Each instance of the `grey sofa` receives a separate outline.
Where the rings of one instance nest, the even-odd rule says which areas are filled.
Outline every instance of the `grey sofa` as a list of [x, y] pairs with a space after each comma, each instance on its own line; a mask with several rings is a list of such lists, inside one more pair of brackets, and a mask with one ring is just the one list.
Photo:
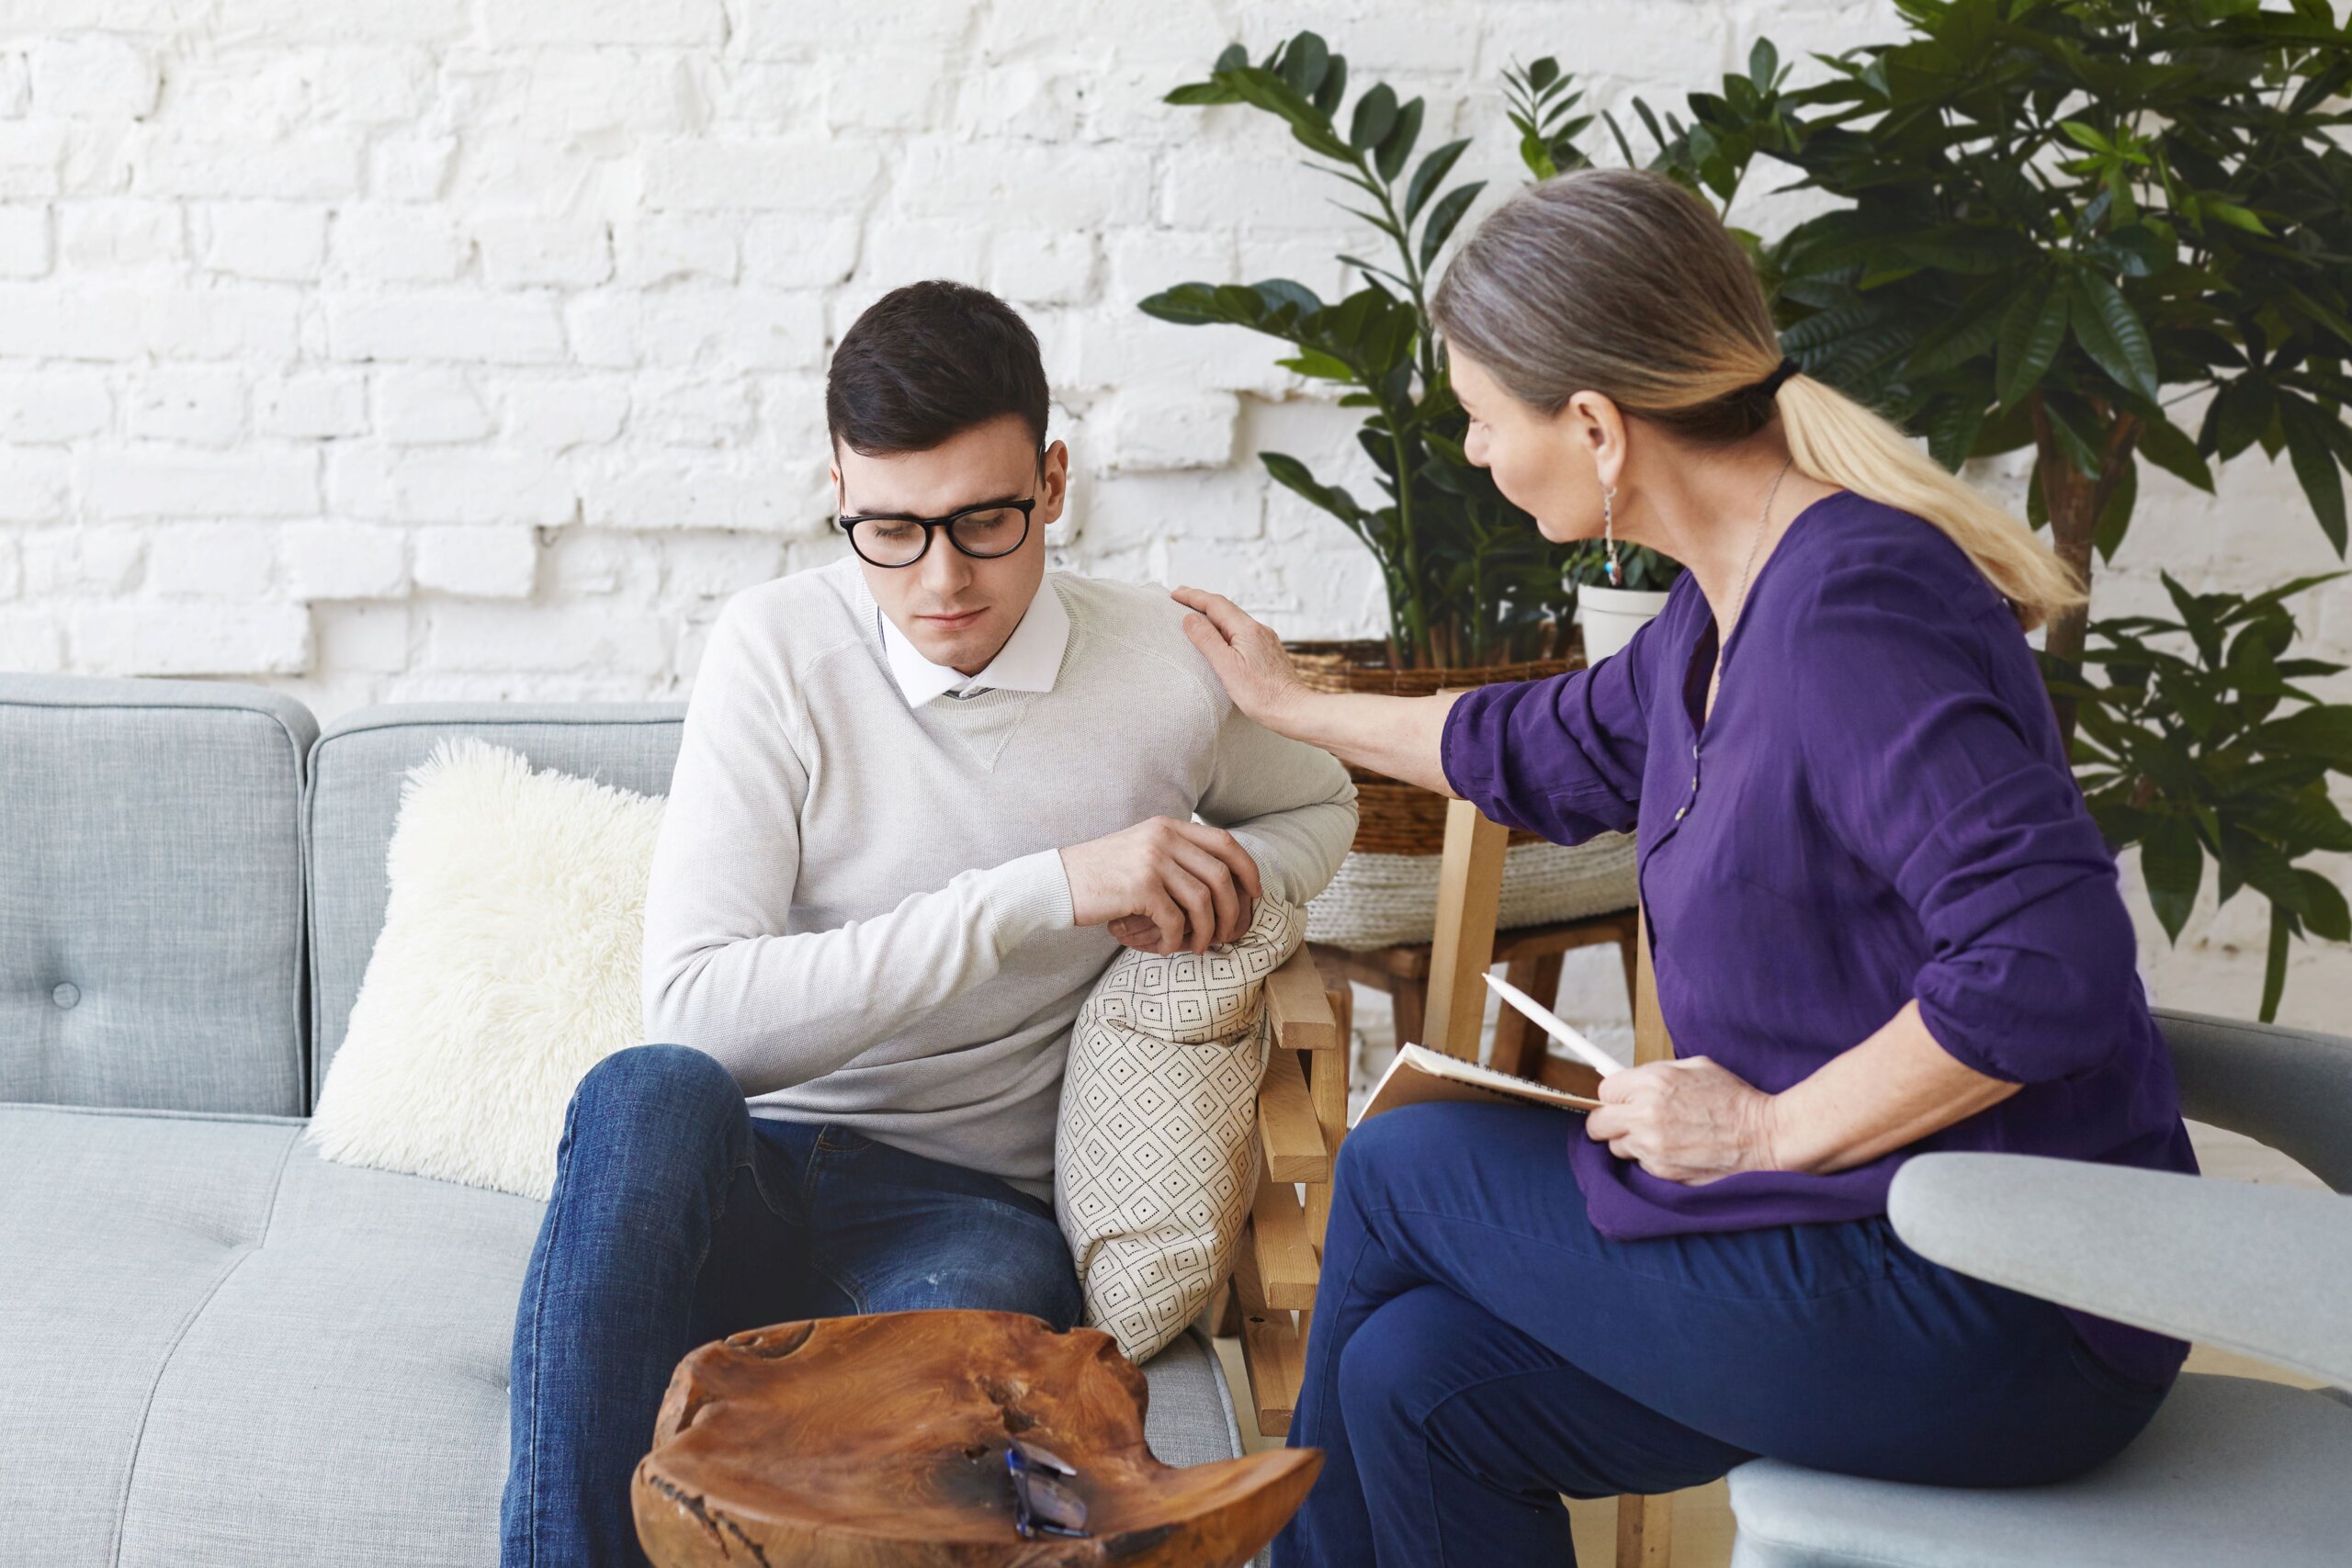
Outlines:
[[[385, 855], [403, 773], [447, 733], [472, 733], [548, 766], [650, 795], [667, 791], [684, 705], [399, 705], [359, 711], [322, 730], [301, 704], [264, 688], [221, 682], [0, 674], [0, 1563], [15, 1568], [312, 1568], [494, 1564], [506, 1461], [509, 1348], [514, 1307], [542, 1205], [506, 1194], [322, 1161], [299, 1135], [337, 1046], [385, 911]], [[1165, 1463], [1196, 1464], [1242, 1451], [1232, 1404], [1216, 1357], [1196, 1327], [1150, 1363], [1147, 1437]]]

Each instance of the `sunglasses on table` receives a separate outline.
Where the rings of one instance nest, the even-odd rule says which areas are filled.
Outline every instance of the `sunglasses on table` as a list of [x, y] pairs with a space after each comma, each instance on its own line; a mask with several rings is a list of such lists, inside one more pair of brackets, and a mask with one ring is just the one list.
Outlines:
[[1088, 1540], [1086, 1504], [1055, 1477], [1076, 1478], [1076, 1469], [1046, 1449], [1012, 1438], [1004, 1455], [1013, 1491], [1015, 1529], [1023, 1540], [1041, 1534]]

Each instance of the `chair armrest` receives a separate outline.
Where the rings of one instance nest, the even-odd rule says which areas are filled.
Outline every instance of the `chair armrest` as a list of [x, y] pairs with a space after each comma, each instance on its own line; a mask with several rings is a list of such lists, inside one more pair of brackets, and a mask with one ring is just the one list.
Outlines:
[[2352, 1202], [2332, 1195], [2086, 1162], [2012, 1155], [1943, 1153], [1915, 1156], [1897, 1169], [1888, 1208], [1897, 1235], [1917, 1253], [1961, 1272], [2059, 1303], [2173, 1336], [2222, 1347], [2335, 1383], [2352, 1383]]
[[2297, 1161], [2338, 1192], [2352, 1191], [2352, 1038], [2167, 1009], [2151, 1010], [2169, 1047], [2187, 1116], [2254, 1138]]
[[1337, 1021], [1317, 967], [1305, 942], [1266, 979], [1266, 1000], [1271, 1015], [1275, 1046], [1290, 1051], [1329, 1051], [1339, 1044]]

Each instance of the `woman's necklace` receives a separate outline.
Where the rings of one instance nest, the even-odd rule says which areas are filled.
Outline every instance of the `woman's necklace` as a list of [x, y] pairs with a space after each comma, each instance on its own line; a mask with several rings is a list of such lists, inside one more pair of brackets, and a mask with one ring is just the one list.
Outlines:
[[1731, 630], [1744, 608], [1745, 597], [1758, 548], [1767, 531], [1771, 506], [1781, 482], [1793, 457], [1784, 460], [1768, 491], [1743, 571], [1712, 675], [1704, 712], [1709, 716], [1719, 688], [1724, 663], [1724, 652], [1730, 639]]

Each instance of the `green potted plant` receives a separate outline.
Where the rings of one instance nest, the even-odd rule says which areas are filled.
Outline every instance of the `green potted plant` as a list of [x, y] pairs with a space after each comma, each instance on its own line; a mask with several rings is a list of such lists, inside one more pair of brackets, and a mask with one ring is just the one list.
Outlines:
[[[1365, 411], [1360, 438], [1381, 493], [1363, 500], [1282, 451], [1259, 454], [1272, 478], [1336, 519], [1363, 544], [1378, 566], [1387, 607], [1386, 636], [1375, 641], [1291, 644], [1304, 676], [1327, 689], [1415, 693], [1555, 673], [1580, 660], [1569, 617], [1583, 587], [1575, 552], [1550, 543], [1462, 449], [1467, 426], [1427, 321], [1424, 287], [1433, 263], [1486, 182], [1450, 180], [1469, 138], [1419, 151], [1426, 107], [1381, 83], [1351, 85], [1347, 62], [1314, 32], [1300, 32], [1254, 63], [1238, 43], [1222, 52], [1205, 79], [1174, 87], [1165, 101], [1182, 106], [1247, 105], [1283, 122], [1317, 168], [1351, 189], [1345, 205], [1386, 248], [1381, 256], [1340, 255], [1363, 286], [1330, 302], [1290, 278], [1245, 285], [1181, 284], [1139, 301], [1141, 310], [1171, 324], [1242, 326], [1289, 345], [1281, 364], [1304, 377], [1344, 386], [1340, 406]], [[1442, 847], [1444, 801], [1415, 787], [1357, 769], [1360, 818], [1355, 856], [1309, 914], [1312, 938], [1365, 947], [1428, 939], [1434, 908], [1436, 859]], [[1515, 832], [1506, 860], [1503, 923], [1532, 923], [1631, 905], [1631, 840], [1622, 835], [1571, 851]], [[1539, 178], [1573, 133], [1565, 78], [1548, 59], [1510, 77], [1523, 159]], [[1676, 567], [1633, 549], [1644, 586], [1656, 589]]]
[[[2342, 468], [2352, 463], [2343, 408], [2352, 393], [2352, 157], [2338, 141], [2352, 42], [2324, 0], [2265, 11], [2253, 0], [1904, 0], [1906, 39], [1824, 57], [1828, 81], [1792, 90], [1769, 41], [1719, 91], [1688, 96], [1689, 123], [1669, 115], [1655, 166], [1729, 207], [1755, 159], [1772, 158], [1844, 205], [1767, 242], [1738, 230], [1774, 299], [1784, 346], [1805, 368], [1904, 423], [1945, 463], [2030, 448], [2028, 514], [2087, 581], [2125, 545], [2143, 461], [2211, 493], [2214, 464], [2249, 452], [2287, 457], [2314, 519], [2340, 557], [2346, 547]], [[2352, 769], [2352, 707], [2320, 703], [2292, 684], [2323, 667], [2284, 657], [2295, 626], [2277, 601], [2316, 579], [2245, 599], [2175, 592], [2181, 620], [2094, 622], [2087, 606], [2049, 626], [2043, 657], [2054, 704], [2094, 814], [2118, 852], [2135, 845], [2162, 924], [2176, 941], [2211, 859], [2222, 899], [2249, 886], [2272, 906], [2262, 1017], [2275, 1016], [2291, 937], [2352, 938], [2344, 899], [2328, 878], [2293, 863], [2312, 850], [2352, 850], [2352, 828], [2328, 796], [2328, 774]], [[2212, 393], [2196, 430], [2175, 424], [2170, 408], [2198, 390]]]

